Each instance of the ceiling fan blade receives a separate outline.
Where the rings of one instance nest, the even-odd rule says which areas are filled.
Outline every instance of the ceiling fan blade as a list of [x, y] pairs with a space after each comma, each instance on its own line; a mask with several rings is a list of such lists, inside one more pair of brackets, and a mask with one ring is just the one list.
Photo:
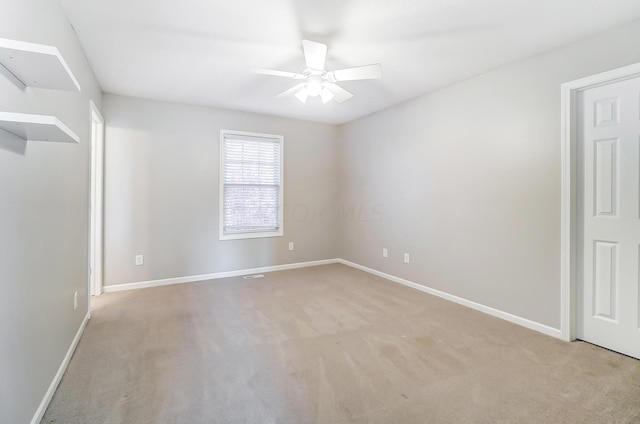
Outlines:
[[295, 92], [295, 96], [304, 104], [307, 100], [309, 96], [309, 94], [305, 86], [296, 93]]
[[378, 79], [382, 77], [382, 68], [380, 64], [371, 64], [367, 65], [349, 68], [334, 71], [330, 73], [336, 81], [365, 80], [366, 79]]
[[353, 97], [353, 94], [344, 89], [336, 84], [329, 82], [324, 82], [323, 86], [332, 94], [333, 94], [334, 98], [337, 102], [341, 103]]
[[258, 74], [275, 76], [286, 77], [296, 79], [305, 79], [304, 75], [297, 73], [275, 70], [260, 68], [251, 68], [251, 72]]
[[305, 84], [306, 83], [300, 83], [289, 89], [277, 95], [276, 98], [281, 98], [293, 95], [294, 94], [303, 88], [304, 88]]
[[328, 102], [335, 97], [334, 96], [326, 87], [325, 87], [324, 86], [320, 95], [323, 104], [329, 103]]
[[307, 40], [302, 41], [306, 64], [307, 67], [312, 69], [319, 70], [324, 70], [325, 63], [327, 51], [327, 46], [324, 44]]

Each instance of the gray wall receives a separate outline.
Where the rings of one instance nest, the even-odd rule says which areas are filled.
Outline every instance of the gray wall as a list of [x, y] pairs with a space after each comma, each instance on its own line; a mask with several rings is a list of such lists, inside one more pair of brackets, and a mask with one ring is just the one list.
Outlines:
[[[334, 126], [246, 113], [147, 100], [105, 94], [103, 101], [104, 116], [106, 123], [105, 240], [105, 286], [126, 283], [198, 275], [249, 268], [333, 258], [336, 252], [337, 158], [337, 131]], [[284, 237], [223, 241], [218, 240], [219, 135], [221, 129], [237, 130], [284, 135]], [[144, 266], [135, 266], [135, 254], [144, 254]], [[288, 241], [295, 241], [295, 251], [288, 251]]]
[[[560, 83], [640, 61], [640, 22], [636, 21], [605, 34], [510, 65], [347, 124], [340, 128], [340, 167], [341, 205], [366, 211], [360, 216], [346, 214], [340, 221], [339, 253], [342, 258], [556, 328], [560, 325]], [[411, 253], [411, 264], [402, 263], [403, 252]], [[389, 248], [389, 259], [382, 259], [382, 247]]]
[[[90, 151], [90, 122], [89, 99], [100, 105], [100, 90], [67, 18], [57, 1], [43, 0], [10, 0], [2, 2], [0, 9], [0, 37], [57, 46], [82, 86], [82, 92], [62, 92], [29, 88], [23, 91], [0, 75], [0, 111], [56, 115], [81, 138], [81, 144], [71, 144], [13, 141], [0, 138], [0, 423], [30, 423], [87, 312], [89, 155]], [[77, 289], [79, 296], [79, 308], [73, 311], [73, 294]]]
[[[562, 82], [638, 61], [640, 53], [634, 41], [640, 39], [640, 24], [636, 22], [611, 32], [503, 68], [340, 127], [244, 113], [105, 95], [103, 116], [107, 119], [105, 281], [107, 285], [184, 276], [287, 263], [340, 257], [554, 327], [559, 327], [559, 86]], [[30, 422], [86, 313], [90, 99], [100, 106], [100, 91], [75, 35], [58, 3], [50, 0], [10, 0], [0, 15], [0, 37], [57, 45], [82, 85], [82, 94], [31, 89], [23, 91], [0, 77], [0, 110], [56, 115], [81, 137], [81, 144], [0, 142], [0, 373], [0, 422], [23, 423]], [[220, 128], [283, 134], [285, 138], [285, 238], [218, 242], [218, 141]], [[145, 254], [145, 266], [135, 267], [134, 255]], [[80, 307], [73, 312], [72, 295], [79, 291]], [[412, 264], [401, 263], [404, 251], [411, 253]], [[389, 248], [390, 258], [382, 260], [381, 247]], [[297, 243], [294, 253], [287, 250], [289, 240]]]

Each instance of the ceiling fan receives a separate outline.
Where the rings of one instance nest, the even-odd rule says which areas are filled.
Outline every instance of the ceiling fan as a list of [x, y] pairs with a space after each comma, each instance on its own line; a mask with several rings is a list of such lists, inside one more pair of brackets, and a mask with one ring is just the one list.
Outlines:
[[252, 68], [253, 73], [291, 78], [304, 81], [276, 96], [278, 98], [294, 95], [304, 104], [309, 97], [320, 96], [322, 102], [326, 103], [333, 99], [340, 103], [350, 99], [354, 95], [336, 84], [336, 82], [357, 80], [378, 79], [382, 77], [382, 68], [380, 64], [373, 64], [332, 71], [324, 70], [327, 51], [327, 45], [307, 40], [302, 41], [306, 67], [299, 73], [259, 68]]

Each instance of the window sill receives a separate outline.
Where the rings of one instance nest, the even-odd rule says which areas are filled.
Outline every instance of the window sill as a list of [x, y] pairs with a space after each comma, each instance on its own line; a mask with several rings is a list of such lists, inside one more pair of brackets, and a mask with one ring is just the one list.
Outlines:
[[262, 238], [279, 237], [283, 237], [283, 231], [281, 228], [279, 231], [261, 232], [249, 232], [243, 233], [225, 234], [219, 233], [219, 240], [223, 241], [226, 240], [251, 239]]

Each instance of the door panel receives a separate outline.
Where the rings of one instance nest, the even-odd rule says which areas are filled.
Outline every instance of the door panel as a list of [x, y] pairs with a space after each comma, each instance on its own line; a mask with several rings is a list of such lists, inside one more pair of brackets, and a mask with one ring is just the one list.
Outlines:
[[618, 172], [618, 157], [617, 153], [618, 143], [618, 139], [607, 139], [603, 140], [595, 140], [595, 147], [595, 196], [594, 215], [599, 216], [615, 216], [617, 211], [617, 199], [618, 195], [617, 190], [618, 186], [617, 182]]
[[617, 252], [617, 243], [599, 241], [595, 241], [594, 244], [593, 274], [594, 278], [593, 283], [593, 302], [592, 313], [593, 317], [610, 319], [615, 321], [616, 303], [616, 290], [618, 269]]

